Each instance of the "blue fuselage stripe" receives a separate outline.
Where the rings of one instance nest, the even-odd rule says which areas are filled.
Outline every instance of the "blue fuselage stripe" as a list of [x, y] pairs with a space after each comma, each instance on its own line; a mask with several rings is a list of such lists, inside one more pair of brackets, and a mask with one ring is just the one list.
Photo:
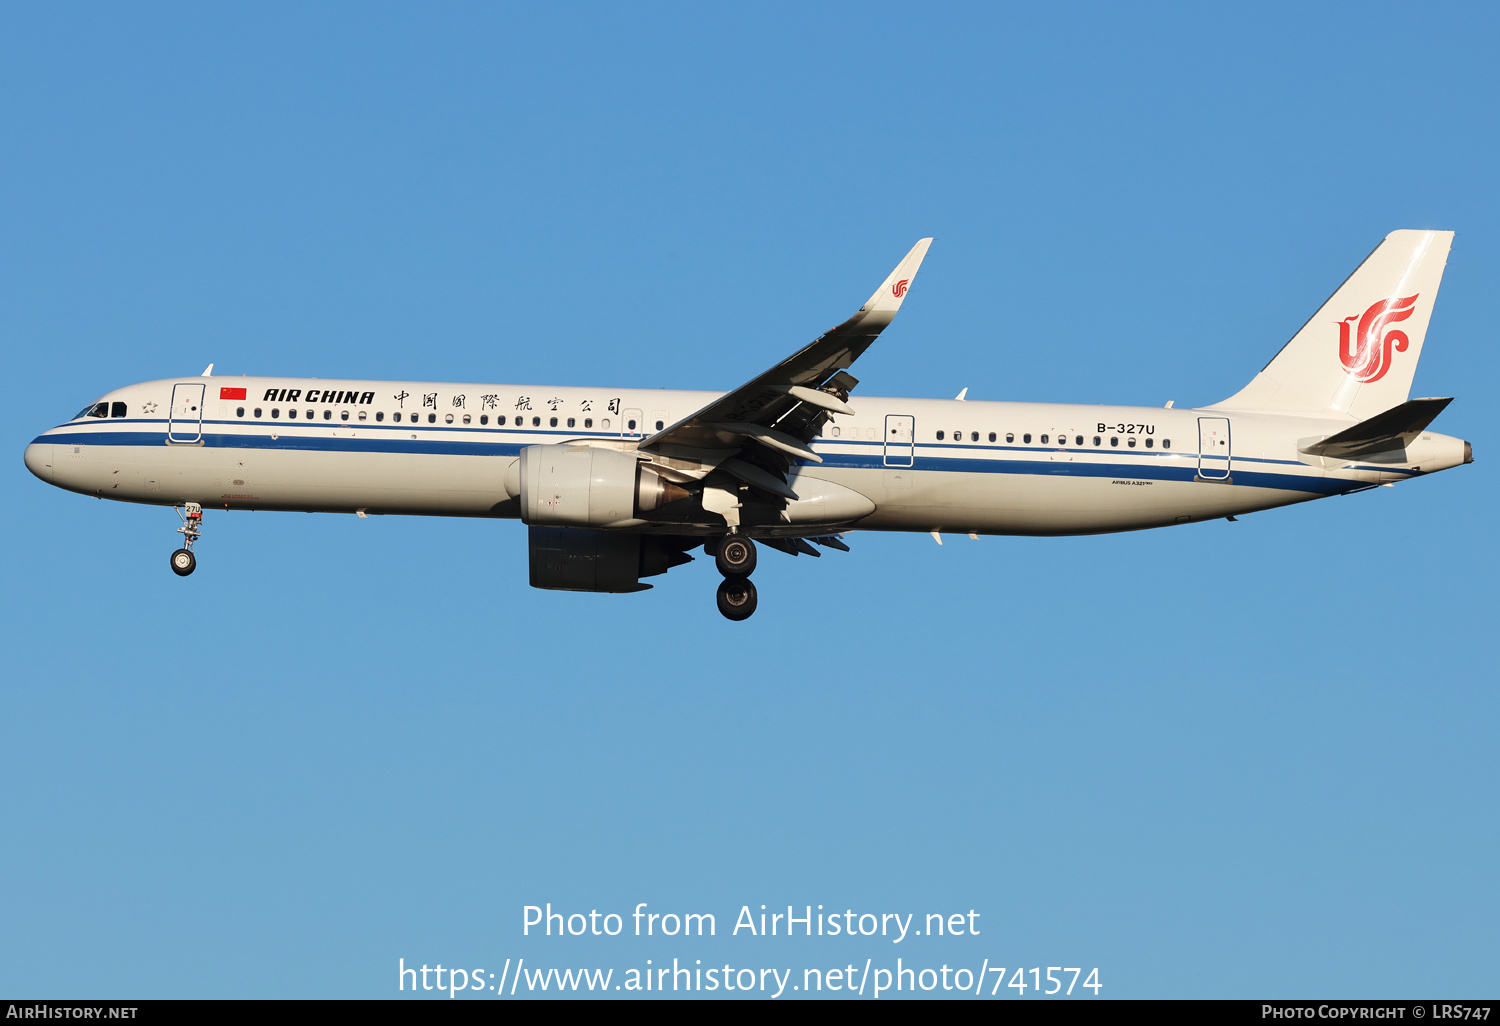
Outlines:
[[[895, 463], [887, 463], [882, 442], [833, 441], [832, 446], [868, 448], [868, 454], [822, 450], [823, 466], [848, 469], [937, 471], [958, 473], [1117, 478], [1191, 482], [1198, 476], [1197, 454], [1185, 452], [1054, 450], [1003, 446], [918, 444], [909, 464], [904, 450]], [[621, 438], [620, 434], [530, 429], [491, 441], [441, 436], [474, 435], [472, 427], [414, 426], [425, 438], [411, 438], [412, 428], [367, 424], [348, 427], [363, 437], [332, 437], [322, 434], [329, 426], [286, 424], [276, 434], [214, 431], [215, 423], [205, 421], [201, 441], [179, 443], [210, 448], [367, 453], [426, 454], [514, 457], [527, 445], [544, 444], [552, 438]], [[1251, 465], [1301, 466], [1294, 461], [1234, 456], [1233, 484], [1326, 495], [1368, 486], [1364, 481], [1250, 469]], [[166, 446], [165, 421], [121, 421], [120, 426], [153, 424], [156, 430], [70, 430], [64, 427], [34, 440], [43, 444], [138, 447]], [[950, 452], [1068, 454], [1067, 458], [1023, 459], [946, 455]], [[1073, 456], [1127, 458], [1128, 462], [1091, 462]], [[1360, 468], [1414, 475], [1405, 468]]]

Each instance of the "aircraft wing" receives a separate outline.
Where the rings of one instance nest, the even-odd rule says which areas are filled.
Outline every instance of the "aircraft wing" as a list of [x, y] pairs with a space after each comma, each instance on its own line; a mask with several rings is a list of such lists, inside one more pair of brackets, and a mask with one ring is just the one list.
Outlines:
[[640, 442], [639, 449], [671, 458], [688, 458], [716, 464], [743, 449], [752, 466], [747, 470], [743, 459], [724, 469], [749, 484], [775, 491], [774, 483], [757, 479], [756, 469], [768, 469], [783, 476], [794, 458], [822, 462], [807, 445], [832, 412], [853, 412], [844, 400], [858, 380], [844, 373], [895, 317], [933, 239], [920, 239], [864, 305], [853, 316], [796, 353], [702, 409]]

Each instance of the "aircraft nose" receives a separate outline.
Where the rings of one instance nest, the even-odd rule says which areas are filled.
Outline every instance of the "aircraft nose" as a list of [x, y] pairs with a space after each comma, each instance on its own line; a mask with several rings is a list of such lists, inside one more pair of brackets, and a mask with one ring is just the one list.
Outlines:
[[26, 447], [24, 458], [27, 467], [36, 477], [51, 484], [53, 471], [53, 456], [54, 444], [34, 442]]

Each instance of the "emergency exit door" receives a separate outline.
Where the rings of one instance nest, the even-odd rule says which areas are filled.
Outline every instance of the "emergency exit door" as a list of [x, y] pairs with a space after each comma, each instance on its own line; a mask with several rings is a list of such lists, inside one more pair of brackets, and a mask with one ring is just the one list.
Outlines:
[[188, 443], [201, 441], [202, 433], [201, 426], [205, 385], [182, 383], [174, 386], [172, 397], [168, 437], [169, 441]]
[[905, 415], [887, 415], [885, 419], [884, 462], [885, 466], [904, 467], [912, 467], [914, 463], [914, 417]]
[[1205, 480], [1226, 480], [1230, 477], [1231, 464], [1230, 421], [1226, 418], [1199, 418], [1199, 430], [1200, 434], [1198, 476]]

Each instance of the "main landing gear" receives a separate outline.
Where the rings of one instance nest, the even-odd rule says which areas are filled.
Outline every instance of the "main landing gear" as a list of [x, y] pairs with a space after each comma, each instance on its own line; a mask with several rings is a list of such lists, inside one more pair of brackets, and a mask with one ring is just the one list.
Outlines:
[[203, 512], [200, 503], [189, 502], [177, 512], [183, 524], [177, 531], [184, 535], [184, 547], [174, 551], [170, 557], [170, 565], [173, 572], [182, 577], [190, 575], [196, 567], [196, 560], [192, 550], [193, 545], [201, 537]]
[[748, 577], [756, 567], [757, 557], [755, 545], [750, 539], [737, 535], [730, 535], [720, 541], [714, 554], [716, 565], [725, 579], [717, 589], [717, 605], [722, 615], [733, 621], [744, 621], [755, 612], [757, 605], [757, 590]]

